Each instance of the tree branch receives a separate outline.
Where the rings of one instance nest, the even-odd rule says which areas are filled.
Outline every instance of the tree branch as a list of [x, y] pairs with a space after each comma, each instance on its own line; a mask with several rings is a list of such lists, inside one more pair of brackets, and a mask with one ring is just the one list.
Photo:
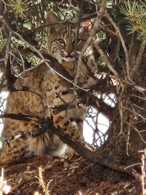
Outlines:
[[[102, 151], [100, 155], [100, 150], [96, 151], [92, 151], [87, 148], [86, 148], [80, 143], [72, 139], [70, 135], [64, 133], [63, 129], [59, 126], [55, 127], [53, 124], [53, 121], [49, 118], [44, 118], [46, 119], [41, 119], [42, 125], [42, 127], [41, 128], [37, 128], [34, 130], [29, 132], [25, 132], [21, 134], [13, 136], [5, 137], [1, 138], [2, 141], [9, 141], [20, 138], [24, 139], [28, 139], [30, 136], [35, 137], [39, 136], [47, 132], [52, 134], [52, 133], [57, 135], [63, 142], [74, 149], [77, 153], [88, 161], [94, 163], [99, 163], [100, 165], [104, 165], [110, 168], [124, 172], [131, 173], [132, 170], [130, 166], [129, 170], [126, 166], [120, 165], [119, 165], [113, 162], [109, 162], [108, 159], [103, 158], [102, 155]], [[20, 118], [23, 117], [23, 115], [20, 115]], [[25, 118], [27, 118], [25, 114], [24, 117]]]

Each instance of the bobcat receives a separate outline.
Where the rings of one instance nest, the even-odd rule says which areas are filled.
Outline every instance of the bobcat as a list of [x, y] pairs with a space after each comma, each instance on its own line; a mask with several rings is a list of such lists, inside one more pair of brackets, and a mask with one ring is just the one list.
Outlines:
[[[72, 88], [64, 82], [62, 78], [55, 73], [44, 63], [43, 63], [35, 67], [24, 71], [18, 78], [14, 85], [17, 91], [10, 93], [7, 100], [5, 113], [21, 113], [26, 115], [37, 116], [41, 113], [44, 116], [50, 117], [52, 119], [55, 126], [59, 126], [63, 129], [65, 133], [70, 134], [72, 138], [84, 144], [83, 134], [82, 136], [83, 121], [86, 113], [86, 109], [79, 106], [76, 100], [73, 87]], [[77, 58], [89, 34], [88, 27], [83, 26], [82, 24], [79, 31], [78, 40], [76, 40], [77, 27], [73, 26], [70, 22], [61, 23], [61, 19], [56, 16], [53, 12], [48, 12], [47, 17], [47, 24], [51, 24], [48, 28], [48, 51], [62, 66], [72, 78], [75, 78], [77, 71]], [[3, 165], [29, 158], [35, 156], [45, 155], [46, 154], [51, 156], [62, 157], [65, 153], [68, 147], [55, 135], [48, 132], [35, 138], [31, 137], [25, 140], [21, 138], [11, 140], [9, 144], [4, 140], [0, 156], [0, 163]], [[30, 121], [22, 121], [8, 118], [4, 120], [4, 126], [2, 134], [2, 137], [13, 136], [36, 129], [39, 125], [35, 117]], [[86, 88], [92, 86], [95, 82], [88, 72], [94, 73], [95, 71], [93, 56], [86, 51], [84, 58], [87, 62], [86, 67], [84, 63], [81, 64], [80, 76], [77, 83], [79, 85]], [[68, 105], [66, 109], [59, 112], [55, 112], [56, 106]], [[28, 87], [29, 91], [22, 91], [22, 86]], [[60, 21], [60, 24], [52, 25], [52, 24]]]

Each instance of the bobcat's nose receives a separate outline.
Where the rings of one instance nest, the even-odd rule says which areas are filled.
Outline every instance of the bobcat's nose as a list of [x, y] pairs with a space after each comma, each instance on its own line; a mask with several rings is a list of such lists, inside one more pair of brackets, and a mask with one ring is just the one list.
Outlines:
[[72, 45], [68, 45], [67, 47], [66, 45], [65, 51], [68, 55], [69, 57], [70, 55], [73, 51], [73, 49], [74, 49]]
[[68, 55], [69, 57], [72, 52], [72, 50], [68, 50], [66, 52]]

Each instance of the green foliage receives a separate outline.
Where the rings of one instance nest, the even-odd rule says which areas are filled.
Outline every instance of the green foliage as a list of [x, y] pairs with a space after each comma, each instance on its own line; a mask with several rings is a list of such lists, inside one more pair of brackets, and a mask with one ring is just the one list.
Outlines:
[[129, 1], [124, 1], [124, 3], [121, 7], [121, 13], [125, 15], [125, 19], [129, 21], [129, 25], [127, 27], [128, 32], [129, 30], [129, 34], [136, 32], [137, 32], [138, 38], [139, 39], [145, 42], [146, 40], [146, 8], [145, 4], [136, 1], [132, 1], [128, 0]]
[[33, 53], [29, 53], [25, 56], [25, 60], [26, 58], [28, 62], [30, 62], [32, 67], [36, 66], [43, 62], [40, 58], [36, 57]]
[[27, 0], [22, 2], [22, 0], [9, 0], [8, 4], [11, 8], [12, 6], [12, 8], [14, 12], [16, 17], [20, 16], [18, 17], [22, 18], [25, 18], [26, 17], [25, 12], [27, 8]]

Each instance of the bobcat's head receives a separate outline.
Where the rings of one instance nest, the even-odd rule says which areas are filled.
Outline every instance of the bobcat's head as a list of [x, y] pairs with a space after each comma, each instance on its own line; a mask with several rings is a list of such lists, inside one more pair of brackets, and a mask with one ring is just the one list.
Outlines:
[[[47, 15], [47, 24], [52, 24], [52, 25], [48, 27], [48, 47], [49, 51], [53, 56], [55, 58], [61, 63], [63, 60], [66, 61], [74, 61], [77, 56], [80, 52], [84, 44], [87, 39], [89, 32], [88, 34], [88, 29], [87, 24], [85, 27], [84, 23], [81, 23], [81, 26], [79, 30], [79, 34], [78, 37], [76, 36], [78, 28], [75, 25], [68, 21], [63, 23], [61, 23], [62, 20], [56, 16], [53, 12], [49, 11]], [[53, 23], [57, 23], [60, 22], [60, 24], [53, 25]]]

